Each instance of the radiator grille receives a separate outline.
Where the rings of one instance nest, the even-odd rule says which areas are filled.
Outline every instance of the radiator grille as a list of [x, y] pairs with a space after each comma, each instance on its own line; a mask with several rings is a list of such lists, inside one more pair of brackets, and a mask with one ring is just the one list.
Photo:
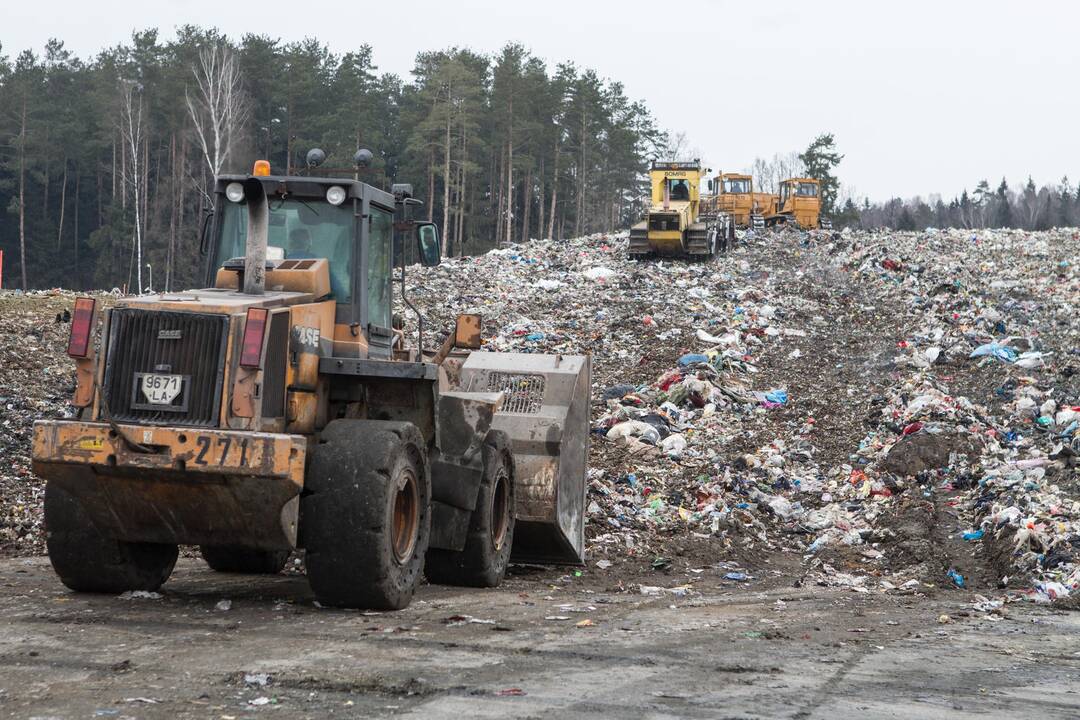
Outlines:
[[659, 231], [676, 230], [680, 230], [679, 215], [654, 214], [650, 214], [649, 219], [649, 229]]
[[545, 376], [535, 374], [514, 374], [499, 372], [492, 372], [488, 377], [488, 392], [500, 392], [504, 394], [504, 403], [500, 412], [506, 413], [529, 414], [539, 413], [543, 404], [545, 387]]
[[[229, 324], [229, 316], [123, 308], [116, 308], [111, 313], [103, 390], [112, 419], [120, 422], [157, 423], [185, 426], [216, 426], [218, 422]], [[138, 383], [146, 372], [183, 376], [183, 388], [168, 406], [153, 406], [142, 393]]]

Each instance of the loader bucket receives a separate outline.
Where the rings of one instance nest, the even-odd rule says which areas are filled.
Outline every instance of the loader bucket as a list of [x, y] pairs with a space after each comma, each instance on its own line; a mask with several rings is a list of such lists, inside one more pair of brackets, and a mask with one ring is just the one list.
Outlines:
[[514, 561], [577, 564], [584, 562], [584, 518], [588, 448], [589, 403], [591, 382], [589, 357], [514, 353], [472, 352], [461, 367], [460, 389], [475, 392], [499, 392], [503, 394], [502, 408], [495, 413], [491, 427], [507, 433], [511, 440], [515, 464], [515, 513], [517, 520], [512, 556]]

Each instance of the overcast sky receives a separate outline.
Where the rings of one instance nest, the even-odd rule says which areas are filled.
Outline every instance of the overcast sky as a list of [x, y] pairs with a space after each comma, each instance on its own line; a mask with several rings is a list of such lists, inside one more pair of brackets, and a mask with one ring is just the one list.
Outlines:
[[1032, 175], [1037, 183], [1057, 182], [1065, 174], [1080, 181], [1080, 94], [1076, 80], [1080, 67], [1080, 3], [1034, 0], [908, 0], [891, 2], [819, 0], [637, 2], [482, 0], [390, 2], [143, 0], [55, 0], [45, 3], [5, 0], [0, 11], [0, 43], [8, 56], [28, 47], [40, 50], [49, 37], [58, 37], [83, 58], [128, 39], [133, 30], [157, 26], [167, 38], [181, 23], [215, 26], [235, 37], [251, 31], [291, 40], [314, 35], [338, 53], [369, 43], [380, 70], [408, 75], [417, 51], [457, 45], [492, 53], [508, 41], [519, 41], [552, 65], [567, 59], [624, 83], [630, 96], [645, 100], [665, 129], [683, 131], [713, 169], [741, 170], [758, 156], [803, 149], [818, 132], [832, 131], [845, 158], [838, 172], [843, 183], [874, 200], [940, 193], [948, 198], [986, 177], [994, 186], [1004, 174], [1012, 186]]

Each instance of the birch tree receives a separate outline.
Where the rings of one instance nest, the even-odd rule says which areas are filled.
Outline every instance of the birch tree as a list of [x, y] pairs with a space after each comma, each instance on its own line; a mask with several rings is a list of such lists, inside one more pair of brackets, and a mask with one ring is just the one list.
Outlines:
[[143, 187], [142, 176], [146, 170], [140, 159], [140, 150], [143, 143], [143, 104], [142, 85], [133, 81], [121, 81], [121, 133], [123, 138], [128, 168], [126, 179], [132, 189], [135, 216], [133, 238], [138, 294], [143, 294], [142, 275], [142, 247], [143, 241], [142, 210], [142, 197]]
[[243, 92], [239, 62], [231, 50], [224, 43], [215, 43], [200, 50], [198, 60], [192, 68], [196, 86], [185, 89], [186, 105], [194, 127], [196, 137], [210, 176], [214, 178], [220, 175], [248, 118], [249, 107]]

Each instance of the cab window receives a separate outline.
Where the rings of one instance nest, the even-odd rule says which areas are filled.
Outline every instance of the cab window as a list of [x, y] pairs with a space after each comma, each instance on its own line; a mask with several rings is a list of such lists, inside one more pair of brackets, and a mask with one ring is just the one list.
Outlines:
[[667, 183], [670, 201], [688, 201], [690, 198], [690, 189], [688, 181], [684, 179], [667, 179]]
[[393, 220], [392, 214], [373, 206], [370, 214], [367, 280], [368, 324], [390, 329], [392, 308], [391, 295], [391, 265]]
[[[335, 299], [343, 303], [349, 303], [352, 297], [353, 237], [353, 209], [349, 202], [338, 207], [316, 200], [280, 199], [271, 197], [269, 204], [268, 248], [277, 248], [277, 254], [287, 259], [305, 259], [324, 258], [329, 261], [331, 290]], [[245, 256], [247, 221], [247, 204], [225, 201], [223, 210], [215, 256], [215, 267], [221, 267], [228, 259]]]
[[816, 197], [818, 193], [818, 185], [811, 183], [800, 183], [798, 189], [798, 195], [804, 197]]
[[725, 193], [742, 194], [750, 193], [751, 192], [749, 179], [725, 179], [723, 183]]

